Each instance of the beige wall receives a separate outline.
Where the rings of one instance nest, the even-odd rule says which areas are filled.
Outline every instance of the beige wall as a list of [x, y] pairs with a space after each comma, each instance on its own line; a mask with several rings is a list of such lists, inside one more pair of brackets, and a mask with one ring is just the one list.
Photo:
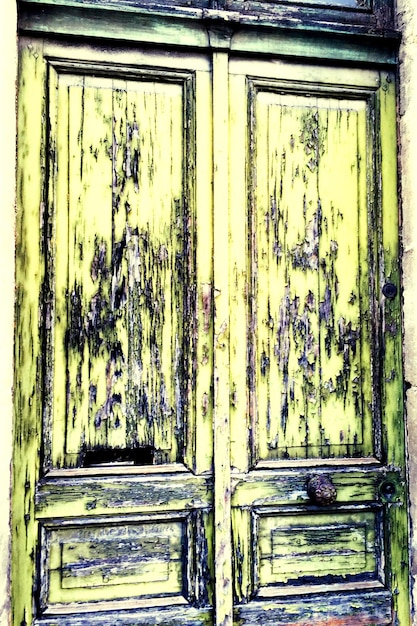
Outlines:
[[[0, 40], [1, 44], [0, 67], [0, 213], [1, 217], [0, 238], [0, 284], [1, 288], [0, 331], [0, 501], [0, 626], [6, 626], [9, 622], [8, 608], [9, 600], [8, 578], [9, 560], [9, 502], [12, 414], [13, 306], [14, 294], [14, 182], [15, 138], [15, 78], [16, 66], [15, 43], [15, 25], [16, 21], [15, 0], [0, 0]], [[412, 576], [415, 581], [413, 593], [414, 605], [417, 609], [417, 10], [415, 0], [397, 0], [399, 25], [403, 32], [403, 42], [401, 48], [400, 85], [401, 176], [403, 217], [404, 271], [405, 375], [411, 387], [407, 394], [407, 405], [410, 469], [410, 493], [412, 525]], [[413, 621], [413, 626], [417, 626], [417, 616]]]
[[0, 315], [0, 626], [6, 626], [9, 622], [9, 590], [8, 586], [9, 556], [9, 508], [12, 426], [12, 390], [14, 275], [14, 205], [15, 117], [16, 35], [16, 19], [15, 0], [0, 0], [0, 44], [1, 48], [0, 61], [0, 188], [0, 286], [1, 292]]
[[[405, 330], [404, 341], [405, 379], [412, 386], [407, 393], [407, 418], [408, 426], [411, 517], [412, 565], [413, 599], [415, 612], [417, 608], [417, 9], [415, 0], [397, 0], [398, 12], [398, 25], [402, 32], [403, 37], [400, 53], [400, 152], [403, 224], [403, 250], [404, 318]], [[417, 616], [415, 616], [413, 624], [417, 624]]]

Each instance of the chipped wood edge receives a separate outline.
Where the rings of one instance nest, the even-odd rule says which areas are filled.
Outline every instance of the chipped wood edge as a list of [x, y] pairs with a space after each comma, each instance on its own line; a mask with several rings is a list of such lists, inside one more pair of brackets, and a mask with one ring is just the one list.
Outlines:
[[17, 72], [16, 29], [17, 14], [15, 0], [2, 0], [0, 11], [0, 38], [2, 42], [2, 53], [0, 57], [0, 74], [2, 78], [0, 85], [0, 108], [2, 116], [0, 127], [0, 137], [2, 148], [0, 159], [0, 200], [2, 224], [0, 231], [0, 277], [2, 288], [2, 305], [0, 309], [0, 403], [2, 412], [0, 446], [0, 505], [2, 513], [0, 520], [0, 626], [7, 626], [10, 622], [10, 527], [9, 523], [10, 497], [13, 399], [12, 395], [13, 373], [13, 333], [14, 311], [14, 230], [15, 196], [15, 83]]
[[411, 531], [410, 544], [412, 613], [410, 622], [415, 626], [417, 622], [417, 465], [417, 455], [417, 320], [416, 316], [417, 298], [417, 222], [416, 217], [417, 195], [417, 180], [416, 176], [417, 158], [417, 124], [415, 114], [417, 103], [417, 8], [414, 2], [409, 0], [397, 0], [397, 24], [403, 35], [399, 59], [399, 137], [400, 178], [402, 225], [402, 269], [403, 293], [404, 357], [405, 403], [408, 437], [410, 523]]
[[215, 296], [214, 310], [215, 314], [214, 327], [214, 412], [213, 420], [214, 436], [214, 516], [215, 530], [214, 534], [215, 570], [215, 626], [231, 626], [233, 608], [231, 558], [231, 531], [229, 405], [230, 384], [228, 377], [219, 375], [223, 371], [229, 372], [229, 330], [228, 326], [229, 300], [228, 274], [223, 269], [228, 266], [229, 231], [224, 226], [224, 215], [229, 213], [228, 165], [229, 161], [228, 127], [228, 51], [213, 51], [213, 152], [215, 156], [213, 168], [214, 278]]

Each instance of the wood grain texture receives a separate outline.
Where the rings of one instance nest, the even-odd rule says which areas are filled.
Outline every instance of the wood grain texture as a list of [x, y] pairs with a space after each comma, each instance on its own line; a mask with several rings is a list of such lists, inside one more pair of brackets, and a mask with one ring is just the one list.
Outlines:
[[15, 400], [14, 451], [12, 533], [13, 559], [12, 564], [13, 604], [12, 611], [14, 623], [21, 624], [30, 622], [33, 608], [33, 596], [36, 583], [35, 569], [37, 532], [34, 510], [33, 494], [40, 467], [42, 396], [43, 351], [42, 346], [42, 319], [48, 304], [48, 296], [44, 286], [44, 263], [45, 243], [43, 230], [46, 208], [45, 180], [47, 156], [45, 129], [46, 115], [45, 85], [46, 68], [42, 53], [42, 46], [36, 42], [22, 41], [20, 49], [22, 67], [19, 80], [20, 95], [18, 112], [20, 124], [17, 171], [16, 262], [16, 320], [14, 396]]
[[[214, 154], [213, 171], [213, 225], [214, 247], [214, 287], [215, 291], [214, 312], [215, 325], [214, 336], [214, 405], [213, 409], [214, 431], [214, 474], [215, 484], [214, 503], [216, 580], [215, 578], [216, 610], [216, 622], [225, 626], [231, 626], [233, 601], [232, 590], [232, 566], [230, 480], [230, 427], [229, 408], [230, 404], [229, 353], [229, 260], [228, 249], [230, 236], [228, 216], [229, 180], [228, 170], [229, 154], [228, 79], [229, 75], [227, 51], [215, 51], [213, 55], [213, 147]], [[217, 34], [215, 30], [213, 37]], [[227, 33], [225, 39], [227, 44]]]
[[366, 181], [373, 173], [360, 164], [369, 162], [365, 125], [372, 114], [368, 101], [337, 99], [318, 95], [278, 94], [272, 84], [251, 87], [251, 179], [253, 186], [250, 190], [253, 213], [250, 217], [252, 303], [250, 312], [253, 337], [248, 339], [253, 351], [250, 357], [251, 386], [257, 399], [256, 414], [252, 419], [263, 435], [255, 434], [254, 458], [261, 460], [280, 458], [368, 456], [374, 454], [370, 411], [372, 390], [369, 367], [371, 338], [369, 319], [369, 274], [376, 272], [374, 267], [368, 267], [368, 226]]

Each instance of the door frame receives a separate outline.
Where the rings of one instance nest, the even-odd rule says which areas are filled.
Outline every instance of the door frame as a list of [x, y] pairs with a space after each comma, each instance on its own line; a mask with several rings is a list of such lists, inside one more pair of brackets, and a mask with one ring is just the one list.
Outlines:
[[0, 351], [2, 355], [0, 366], [0, 399], [3, 410], [3, 434], [0, 440], [0, 499], [2, 514], [0, 518], [0, 625], [7, 626], [10, 622], [10, 559], [11, 537], [10, 517], [11, 503], [12, 431], [13, 427], [13, 384], [14, 350], [13, 342], [14, 328], [14, 299], [15, 277], [14, 258], [15, 206], [15, 140], [16, 130], [15, 109], [17, 65], [16, 35], [17, 25], [17, 10], [15, 0], [5, 0], [0, 9], [0, 35], [3, 42], [3, 53], [0, 60], [0, 73], [3, 77], [0, 86], [0, 95], [2, 103], [2, 120], [0, 124], [0, 135], [5, 151], [0, 158], [0, 197], [3, 226], [0, 232], [0, 274], [3, 287], [3, 305], [0, 309]]
[[[13, 350], [12, 341], [14, 289], [14, 262], [13, 239], [14, 217], [14, 104], [15, 100], [14, 77], [16, 73], [16, 61], [14, 36], [16, 20], [15, 0], [4, 0], [2, 22], [2, 28], [6, 36], [6, 53], [2, 57], [2, 63], [7, 56], [5, 80], [2, 86], [3, 105], [2, 128], [6, 141], [3, 152], [7, 157], [2, 159], [2, 177], [1, 196], [4, 209], [0, 244], [0, 266], [2, 270], [3, 306], [0, 310], [0, 341], [3, 362], [1, 371], [0, 396], [2, 400], [4, 433], [1, 442], [0, 452], [2, 475], [0, 483], [0, 500], [3, 504], [3, 511], [8, 510], [10, 503], [9, 490], [11, 471], [12, 394]], [[403, 259], [404, 331], [404, 346], [405, 376], [407, 383], [406, 407], [409, 433], [417, 432], [417, 361], [415, 349], [416, 326], [415, 311], [417, 304], [417, 252], [408, 249]], [[417, 128], [412, 116], [403, 111], [400, 127], [402, 142], [402, 206], [404, 230], [404, 242], [406, 246], [417, 245], [417, 226], [415, 222], [415, 202], [417, 198], [417, 181], [415, 175], [412, 144], [417, 145]], [[401, 24], [403, 32], [402, 57], [406, 61], [401, 68], [401, 95], [407, 102], [407, 111], [415, 111], [417, 104], [417, 90], [406, 92], [407, 84], [417, 74], [417, 60], [413, 54], [413, 39], [417, 22], [417, 9], [412, 6], [412, 0], [398, 0], [400, 14], [407, 10]], [[0, 625], [7, 624], [10, 617], [8, 608], [9, 590], [9, 557], [10, 531], [8, 515], [3, 515], [1, 519], [0, 570], [2, 585], [0, 591]], [[417, 574], [417, 463], [409, 462], [410, 484], [410, 523], [412, 532], [411, 551], [411, 570], [413, 580]], [[410, 459], [417, 459], [417, 436], [408, 436], [408, 451]], [[413, 596], [417, 605], [416, 582]]]

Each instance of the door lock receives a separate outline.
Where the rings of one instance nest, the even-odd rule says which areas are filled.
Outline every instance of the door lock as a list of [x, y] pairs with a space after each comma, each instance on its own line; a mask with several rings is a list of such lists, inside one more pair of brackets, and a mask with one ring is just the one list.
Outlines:
[[379, 485], [379, 492], [382, 502], [387, 503], [391, 503], [400, 502], [403, 496], [403, 492], [400, 477], [394, 473], [392, 473], [385, 476]]
[[394, 283], [388, 282], [387, 281], [382, 288], [382, 292], [384, 296], [388, 299], [392, 299], [396, 297], [398, 291], [397, 287]]
[[314, 503], [320, 506], [324, 506], [332, 504], [336, 501], [337, 491], [331, 480], [327, 476], [321, 475], [315, 475], [308, 480], [307, 487], [307, 492], [309, 496]]
[[381, 494], [386, 500], [390, 500], [395, 496], [396, 490], [396, 486], [394, 482], [390, 480], [386, 480], [381, 484], [380, 489]]

